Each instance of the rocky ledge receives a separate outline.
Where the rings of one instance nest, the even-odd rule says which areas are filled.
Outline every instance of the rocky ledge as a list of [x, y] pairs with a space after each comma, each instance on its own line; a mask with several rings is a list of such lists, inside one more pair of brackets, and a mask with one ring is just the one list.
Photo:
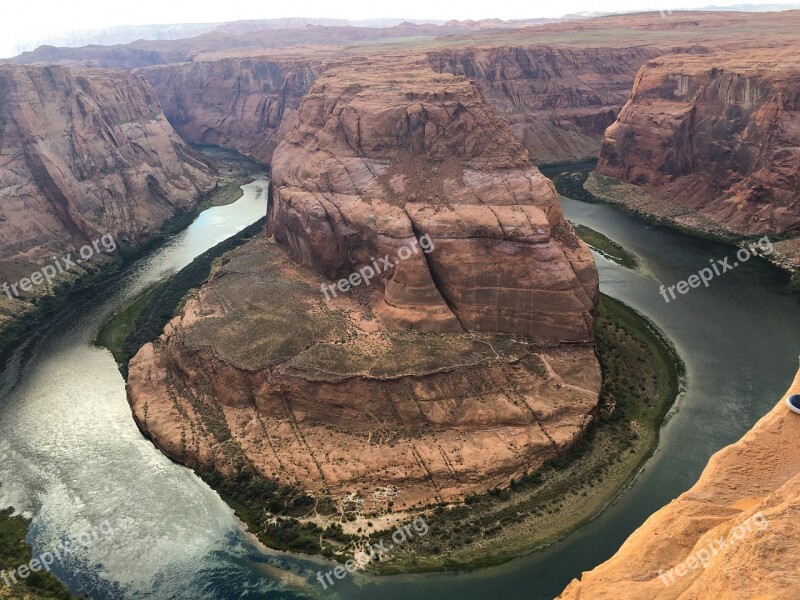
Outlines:
[[800, 227], [800, 67], [796, 49], [761, 49], [740, 53], [665, 56], [648, 62], [639, 73], [631, 96], [615, 123], [606, 131], [596, 176], [587, 186], [595, 194], [699, 231], [723, 235], [755, 235], [793, 233]]
[[[343, 501], [361, 501], [366, 514], [459, 500], [471, 492], [485, 492], [568, 452], [595, 417], [601, 381], [593, 338], [598, 286], [596, 269], [587, 248], [563, 219], [552, 184], [529, 164], [527, 153], [464, 77], [435, 73], [416, 60], [398, 59], [370, 65], [353, 62], [328, 67], [298, 107], [298, 123], [275, 151], [268, 233], [227, 255], [156, 342], [146, 345], [129, 364], [129, 398], [139, 425], [169, 455], [201, 470], [214, 469], [231, 477], [246, 463], [265, 476]], [[369, 282], [331, 289], [335, 282], [387, 255], [395, 263]], [[403, 260], [395, 259], [422, 237], [427, 239]]]

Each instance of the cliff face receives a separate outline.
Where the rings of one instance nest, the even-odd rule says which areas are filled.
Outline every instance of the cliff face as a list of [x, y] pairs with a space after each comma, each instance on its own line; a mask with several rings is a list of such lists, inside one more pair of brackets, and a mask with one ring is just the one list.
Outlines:
[[652, 198], [638, 201], [636, 207], [702, 230], [751, 234], [782, 233], [800, 228], [800, 66], [796, 50], [754, 50], [742, 55], [669, 56], [653, 60], [641, 69], [630, 99], [606, 134], [597, 173], [642, 187]]
[[484, 99], [509, 125], [516, 138], [521, 141], [537, 164], [597, 157], [605, 129], [613, 123], [619, 111], [628, 98], [636, 73], [645, 62], [661, 53], [653, 47], [572, 49], [541, 46], [527, 47], [511, 47], [446, 49], [428, 52], [428, 61], [433, 70], [467, 76], [474, 84]]
[[[530, 153], [536, 163], [546, 163], [597, 157], [604, 130], [612, 123], [629, 95], [634, 78], [640, 66], [660, 52], [654, 48], [561, 49], [539, 46], [510, 48], [474, 48], [430, 51], [426, 63], [437, 72], [465, 76], [475, 85], [485, 103], [510, 125], [511, 132]], [[279, 140], [294, 127], [296, 108], [319, 74], [323, 61], [331, 58], [322, 51], [307, 51], [304, 55], [300, 50], [249, 56], [206, 55], [188, 63], [150, 67], [141, 71], [154, 86], [167, 116], [180, 134], [193, 142], [220, 144], [269, 163]]]
[[379, 69], [354, 61], [327, 69], [300, 104], [298, 126], [282, 141], [273, 158], [273, 197], [268, 216], [268, 231], [298, 260], [330, 278], [345, 277], [377, 257], [396, 256], [402, 247], [412, 247], [413, 239], [428, 236], [437, 252], [414, 254], [377, 277], [371, 305], [385, 323], [425, 331], [481, 330], [523, 334], [562, 341], [591, 342], [598, 282], [596, 269], [588, 251], [564, 220], [551, 182], [531, 166], [525, 151], [465, 78], [436, 73], [410, 59], [382, 62]]
[[317, 76], [318, 62], [311, 60], [287, 58], [247, 57], [243, 58], [221, 58], [148, 68], [140, 71], [151, 83], [155, 89], [164, 111], [177, 131], [186, 139], [193, 142], [218, 145], [232, 149], [265, 163], [271, 163], [272, 154], [281, 138], [296, 124], [296, 110], [301, 100]]
[[[355, 62], [330, 66], [312, 87], [297, 111], [297, 124], [274, 153], [272, 199], [268, 216], [269, 239], [258, 238], [225, 257], [211, 278], [157, 342], [145, 346], [129, 364], [129, 398], [139, 424], [166, 453], [188, 464], [232, 473], [232, 462], [252, 464], [261, 474], [339, 499], [361, 498], [366, 512], [462, 499], [468, 493], [485, 491], [563, 454], [579, 440], [595, 416], [601, 381], [592, 339], [598, 275], [588, 249], [564, 221], [551, 184], [527, 161], [527, 154], [464, 78], [434, 73], [417, 60], [399, 59], [369, 65]], [[388, 258], [393, 264], [350, 291], [331, 293], [332, 280], [373, 264], [372, 259]], [[415, 252], [402, 253], [420, 239]]]
[[62, 67], [22, 67], [0, 66], [0, 260], [37, 261], [110, 233], [118, 243], [137, 245], [158, 229], [164, 221], [175, 214], [190, 209], [198, 195], [213, 188], [216, 180], [205, 165], [192, 157], [163, 114], [152, 89], [142, 77], [122, 72], [69, 70]]
[[[614, 557], [571, 583], [559, 598], [563, 600], [584, 598], [603, 599], [660, 599], [718, 598], [722, 600], [794, 600], [800, 587], [800, 569], [794, 556], [800, 540], [800, 528], [796, 516], [796, 505], [800, 492], [800, 415], [791, 413], [782, 401], [739, 441], [714, 455], [695, 486], [652, 516], [627, 540]], [[788, 393], [800, 393], [799, 373]]]

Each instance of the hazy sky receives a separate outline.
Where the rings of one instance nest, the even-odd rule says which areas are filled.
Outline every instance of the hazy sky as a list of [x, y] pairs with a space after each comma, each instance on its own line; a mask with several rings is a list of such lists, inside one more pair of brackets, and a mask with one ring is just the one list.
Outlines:
[[298, 2], [270, 2], [262, 0], [190, 0], [25, 0], [14, 2], [3, 0], [0, 9], [0, 57], [15, 55], [17, 43], [42, 40], [51, 35], [77, 29], [92, 29], [118, 25], [136, 25], [160, 23], [193, 23], [281, 17], [319, 17], [353, 19], [387, 18], [456, 19], [555, 17], [574, 12], [623, 11], [646, 9], [694, 8], [716, 4], [732, 4], [739, 2], [753, 4], [786, 4], [786, 0], [606, 0], [600, 2], [585, 0], [568, 0], [529, 2], [521, 0], [405, 0], [399, 4], [370, 0], [302, 0]]

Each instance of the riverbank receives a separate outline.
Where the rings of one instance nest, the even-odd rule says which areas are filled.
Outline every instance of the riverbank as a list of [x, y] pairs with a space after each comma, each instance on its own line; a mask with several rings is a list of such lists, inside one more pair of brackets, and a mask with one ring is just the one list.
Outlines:
[[680, 392], [684, 371], [683, 363], [668, 340], [648, 319], [622, 303], [602, 295], [597, 328], [597, 344], [604, 380], [599, 417], [579, 446], [569, 455], [511, 484], [507, 489], [495, 489], [484, 495], [468, 497], [462, 506], [440, 506], [425, 516], [431, 530], [426, 536], [397, 548], [390, 561], [373, 567], [380, 574], [453, 570], [491, 566], [538, 550], [566, 536], [599, 515], [626, 487], [655, 449], [662, 421]]
[[[755, 242], [763, 236], [749, 236], [721, 228], [717, 224], [687, 215], [685, 210], [661, 203], [640, 187], [600, 175], [583, 165], [574, 165], [571, 169], [554, 176], [554, 181], [559, 194], [584, 202], [609, 204], [652, 223], [670, 228], [692, 236], [704, 238], [738, 247], [744, 247], [749, 243]], [[794, 233], [767, 236], [773, 244], [774, 250], [771, 255], [762, 255], [766, 260], [786, 271], [790, 277], [790, 287], [800, 293], [800, 236]]]
[[159, 336], [168, 322], [180, 309], [187, 294], [201, 285], [207, 280], [215, 261], [224, 254], [249, 240], [263, 229], [267, 217], [263, 218], [193, 259], [191, 263], [169, 278], [155, 285], [125, 308], [114, 315], [104, 323], [97, 336], [96, 343], [112, 352], [124, 376], [127, 376], [127, 366], [129, 361], [142, 345], [155, 339]]
[[30, 524], [29, 520], [19, 515], [13, 516], [13, 509], [0, 510], [0, 572], [9, 581], [0, 580], [0, 600], [22, 599], [27, 600], [70, 600], [77, 597], [72, 595], [68, 590], [57, 578], [47, 571], [40, 570], [32, 571], [24, 580], [17, 575], [13, 579], [11, 574], [22, 566], [29, 565], [33, 557], [32, 547], [26, 542], [26, 535]]
[[[229, 204], [241, 197], [240, 186], [251, 181], [256, 173], [263, 171], [265, 167], [249, 159], [232, 155], [227, 158], [223, 152], [214, 152], [213, 156], [205, 155], [207, 164], [217, 173], [218, 181], [216, 189], [199, 198], [193, 209], [183, 214], [177, 214], [163, 223], [158, 232], [152, 235], [146, 243], [135, 248], [119, 247], [114, 255], [98, 255], [96, 264], [85, 263], [66, 273], [51, 286], [34, 286], [27, 297], [11, 300], [0, 294], [0, 364], [4, 361], [12, 349], [24, 336], [28, 335], [50, 315], [76, 298], [79, 294], [112, 277], [124, 267], [159, 247], [172, 236], [184, 229], [207, 207]], [[19, 277], [26, 276], [34, 269], [39, 269], [38, 265], [30, 264], [19, 272]], [[198, 146], [197, 152], [209, 151]]]
[[606, 236], [590, 228], [583, 225], [573, 223], [573, 226], [578, 236], [589, 245], [591, 249], [600, 254], [604, 257], [624, 267], [631, 269], [635, 269], [638, 263], [635, 256], [629, 252], [623, 247]]

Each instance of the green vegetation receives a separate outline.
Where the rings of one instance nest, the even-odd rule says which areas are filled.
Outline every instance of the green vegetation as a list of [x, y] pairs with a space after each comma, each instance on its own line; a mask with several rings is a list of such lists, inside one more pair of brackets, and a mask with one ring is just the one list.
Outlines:
[[638, 263], [635, 256], [630, 253], [619, 244], [610, 239], [601, 233], [583, 225], [577, 224], [573, 224], [577, 234], [584, 241], [594, 250], [606, 258], [624, 267], [631, 269], [635, 269]]
[[555, 182], [565, 173], [580, 172], [588, 173], [596, 168], [598, 161], [596, 158], [588, 158], [584, 160], [578, 160], [564, 161], [549, 163], [538, 164], [537, 167], [541, 173], [550, 178]]
[[334, 550], [340, 550], [352, 538], [343, 534], [340, 526], [330, 526], [325, 530], [314, 523], [297, 519], [312, 514], [330, 515], [335, 512], [334, 506], [325, 498], [318, 500], [292, 486], [286, 486], [260, 475], [243, 455], [238, 452], [235, 459], [237, 466], [234, 476], [227, 476], [215, 471], [200, 471], [199, 475], [219, 494], [263, 544], [279, 550], [316, 554], [333, 555]]
[[582, 169], [577, 171], [564, 172], [556, 174], [551, 177], [555, 185], [558, 194], [572, 199], [590, 203], [597, 203], [600, 201], [592, 194], [584, 189], [584, 185], [587, 180], [591, 170]]
[[629, 482], [656, 447], [661, 423], [680, 390], [683, 366], [671, 345], [649, 320], [618, 301], [603, 295], [597, 327], [597, 345], [604, 381], [598, 417], [583, 440], [572, 453], [514, 481], [506, 488], [468, 497], [462, 506], [438, 506], [426, 519], [430, 527], [429, 534], [395, 549], [392, 562], [374, 566], [381, 573], [459, 569], [497, 564], [544, 546], [564, 536], [597, 516]]
[[12, 583], [10, 587], [0, 580], [0, 599], [11, 598], [38, 600], [50, 599], [65, 600], [75, 598], [58, 579], [47, 571], [32, 571], [28, 577], [24, 579], [16, 577], [17, 583], [13, 583], [9, 574], [21, 566], [29, 564], [33, 556], [31, 547], [26, 543], [25, 539], [30, 522], [22, 516], [12, 516], [13, 509], [0, 510], [0, 570], [5, 571], [7, 576]]
[[800, 294], [800, 268], [792, 274], [790, 285], [791, 289], [799, 294]]
[[214, 262], [218, 257], [244, 243], [263, 229], [265, 217], [198, 256], [188, 265], [167, 280], [159, 284], [104, 324], [98, 338], [98, 343], [108, 348], [115, 356], [122, 372], [126, 377], [128, 362], [143, 345], [157, 338], [161, 333], [168, 322], [177, 312], [183, 300], [189, 291], [202, 285], [208, 277]]
[[99, 332], [95, 343], [110, 350], [118, 364], [125, 365], [130, 358], [123, 350], [124, 343], [133, 329], [139, 316], [145, 307], [150, 303], [154, 296], [166, 282], [161, 282], [154, 286], [128, 306], [105, 322]]

